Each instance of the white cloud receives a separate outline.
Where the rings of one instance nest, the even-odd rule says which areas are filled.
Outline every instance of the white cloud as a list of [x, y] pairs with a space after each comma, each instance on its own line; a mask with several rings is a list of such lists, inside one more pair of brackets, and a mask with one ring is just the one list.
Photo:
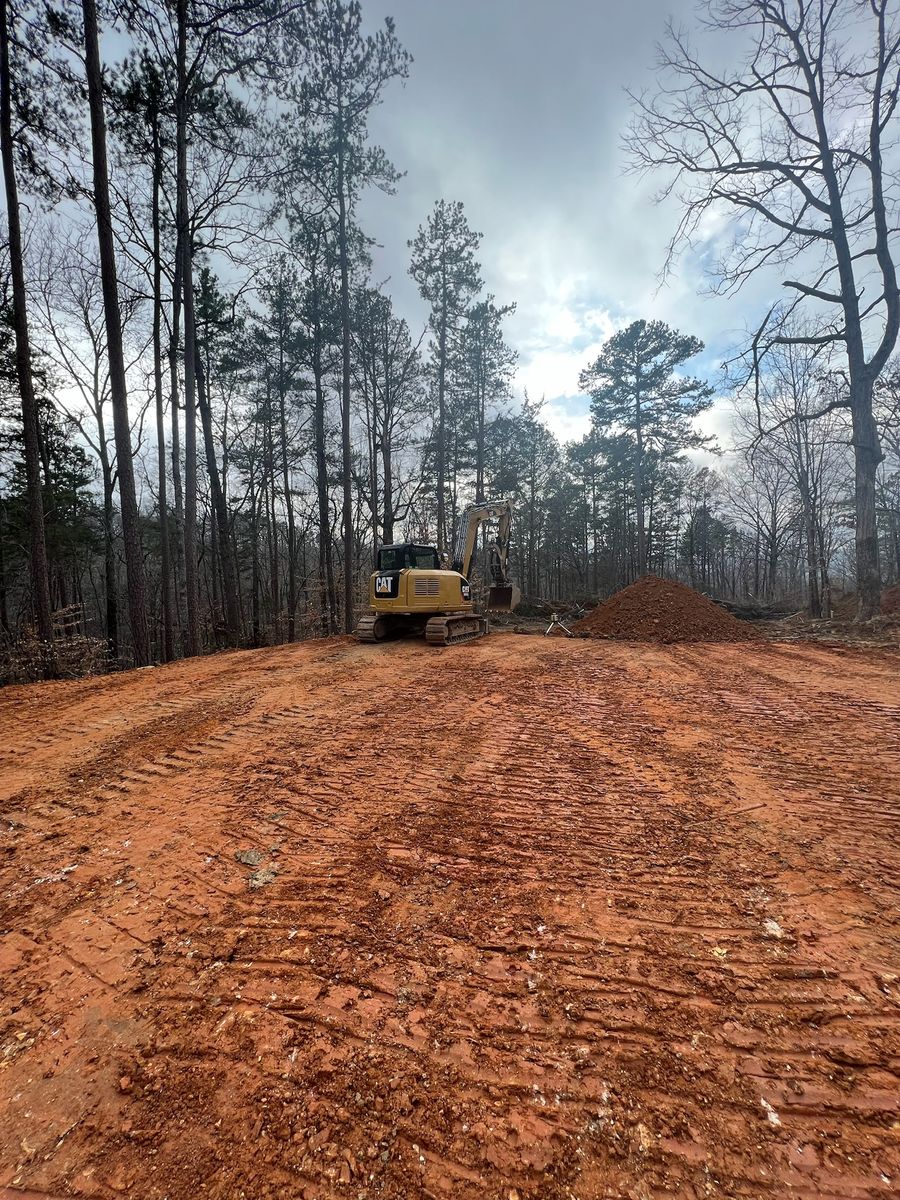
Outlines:
[[534, 398], [545, 397], [548, 401], [577, 396], [580, 391], [579, 378], [582, 371], [598, 355], [603, 344], [620, 324], [607, 309], [579, 299], [586, 283], [571, 276], [564, 276], [547, 283], [544, 294], [536, 296], [532, 293], [529, 304], [522, 306], [509, 321], [509, 338], [520, 352], [515, 384], [518, 390]]
[[527, 392], [533, 399], [543, 396], [548, 399], [579, 394], [579, 375], [586, 365], [599, 353], [600, 343], [594, 343], [584, 349], [575, 349], [565, 343], [559, 343], [555, 347], [538, 350], [522, 354], [515, 382], [518, 389]]
[[560, 340], [567, 343], [573, 341], [580, 336], [582, 329], [577, 317], [569, 308], [563, 308], [549, 316], [546, 325], [546, 336], [551, 339]]
[[580, 441], [590, 431], [591, 425], [588, 399], [584, 397], [566, 397], [547, 402], [541, 410], [540, 419], [560, 442]]
[[711, 435], [715, 438], [719, 448], [724, 451], [730, 451], [734, 445], [734, 409], [732, 400], [727, 397], [717, 397], [711, 407], [696, 418], [694, 423], [696, 428], [705, 435]]

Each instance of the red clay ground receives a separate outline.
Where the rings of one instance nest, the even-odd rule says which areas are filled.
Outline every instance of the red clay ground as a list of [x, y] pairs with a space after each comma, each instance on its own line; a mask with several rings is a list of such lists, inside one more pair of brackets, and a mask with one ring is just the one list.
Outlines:
[[469, 646], [315, 644], [223, 656], [81, 683], [45, 685], [0, 693], [4, 851], [0, 860], [0, 1195], [252, 1199], [279, 1197], [597, 1198], [602, 1197], [895, 1197], [900, 1189], [900, 964], [897, 903], [900, 880], [900, 653], [772, 644], [661, 646], [497, 635]]

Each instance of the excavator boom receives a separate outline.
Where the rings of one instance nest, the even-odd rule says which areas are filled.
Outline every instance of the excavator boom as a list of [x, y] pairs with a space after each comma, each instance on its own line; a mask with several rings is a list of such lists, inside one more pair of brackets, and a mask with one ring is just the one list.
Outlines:
[[486, 610], [490, 612], [511, 611], [517, 606], [520, 598], [519, 590], [508, 576], [509, 537], [511, 521], [511, 506], [509, 500], [497, 500], [468, 505], [460, 517], [453, 567], [468, 579], [471, 568], [479, 529], [482, 523], [489, 520], [498, 520], [498, 528], [496, 538], [491, 550], [491, 582], [488, 592]]

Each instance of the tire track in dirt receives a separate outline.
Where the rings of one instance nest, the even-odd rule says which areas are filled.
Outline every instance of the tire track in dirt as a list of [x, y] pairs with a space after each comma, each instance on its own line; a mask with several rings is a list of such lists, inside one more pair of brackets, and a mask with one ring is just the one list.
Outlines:
[[[842, 721], [874, 731], [867, 787], [880, 777], [888, 808], [857, 799], [858, 820], [889, 831], [897, 795], [886, 737], [898, 692], [856, 658], [850, 682], [815, 653], [798, 669], [776, 649], [633, 647], [498, 637], [446, 652], [412, 645], [271, 651], [238, 683], [219, 670], [206, 699], [255, 695], [255, 703], [222, 730], [142, 762], [137, 734], [132, 762], [96, 800], [87, 866], [29, 891], [31, 948], [12, 946], [16, 1010], [0, 1041], [12, 1048], [0, 1086], [50, 1071], [15, 1111], [25, 1150], [0, 1134], [0, 1158], [24, 1187], [149, 1196], [442, 1196], [697, 1195], [892, 1196], [897, 1178], [898, 1006], [888, 958], [897, 930], [860, 889], [851, 838], [817, 860], [812, 886], [799, 895], [809, 810], [827, 814]], [[782, 802], [798, 788], [792, 754], [804, 765], [808, 812]], [[824, 756], [819, 768], [804, 762], [820, 708]], [[798, 704], [795, 668], [815, 676]], [[73, 993], [82, 998], [79, 1016], [61, 1010]], [[78, 814], [67, 849], [88, 826]]]
[[[226, 725], [225, 732], [174, 751], [173, 764], [185, 763], [185, 770], [173, 777], [171, 790], [155, 795], [163, 781], [145, 771], [133, 780], [120, 771], [120, 786], [90, 795], [79, 814], [77, 834], [52, 847], [60, 861], [29, 884], [33, 929], [14, 920], [20, 930], [7, 961], [15, 963], [34, 954], [42, 941], [51, 960], [55, 947], [60, 955], [69, 958], [61, 944], [72, 933], [89, 947], [88, 959], [99, 959], [110, 967], [105, 975], [84, 961], [71, 963], [61, 972], [64, 982], [86, 999], [107, 1000], [103, 992], [118, 988], [127, 978], [128, 963], [137, 948], [153, 945], [159, 921], [148, 921], [141, 912], [155, 903], [176, 910], [168, 915], [182, 920], [181, 930], [210, 910], [196, 894], [210, 891], [226, 900], [240, 887], [234, 863], [223, 872], [227, 880], [223, 887], [210, 877], [210, 870], [186, 870], [177, 862], [175, 872], [166, 869], [169, 857], [177, 858], [185, 840], [171, 836], [172, 801], [196, 791], [191, 800], [202, 800], [203, 790], [194, 786], [201, 757], [229, 766], [223, 746], [243, 738], [243, 757], [256, 748], [256, 739], [269, 724], [290, 720], [291, 708], [281, 708], [251, 719], [242, 732]], [[319, 673], [331, 687], [353, 668], [319, 667], [320, 651], [307, 662], [301, 689], [308, 695]], [[202, 829], [211, 810], [201, 803], [184, 821], [188, 828]], [[126, 899], [139, 873], [149, 870], [155, 875], [148, 890], [141, 880], [139, 899]], [[66, 1023], [65, 1015], [51, 1007], [41, 1024], [45, 1030]], [[132, 859], [135, 878], [115, 878], [120, 861]], [[224, 692], [246, 692], [260, 683], [243, 677]], [[77, 1047], [83, 1039], [83, 1028], [77, 1020], [69, 1044]], [[69, 1072], [74, 1081], [87, 1067], [76, 1058]], [[215, 786], [217, 771], [206, 770], [201, 777]], [[112, 829], [133, 834], [116, 844]], [[133, 751], [140, 757], [142, 731], [137, 731]], [[14, 899], [21, 887], [5, 890], [4, 900]], [[85, 812], [96, 818], [89, 838]], [[197, 855], [201, 862], [214, 863], [214, 855]], [[41, 902], [52, 890], [58, 893], [49, 904]], [[102, 1103], [88, 1088], [86, 1100]], [[109, 854], [113, 859], [113, 871], [101, 856]], [[115, 889], [124, 884], [125, 904]], [[73, 854], [82, 857], [75, 868], [70, 865]], [[76, 927], [79, 923], [96, 927], [89, 932]], [[296, 657], [288, 674], [296, 678]], [[272, 690], [265, 699], [277, 699], [280, 693]], [[76, 914], [87, 911], [93, 915], [83, 919]], [[104, 746], [98, 757], [102, 760], [109, 747]], [[30, 1016], [39, 1017], [40, 1003]], [[68, 977], [74, 969], [77, 981]], [[151, 837], [142, 836], [149, 827]], [[60, 834], [51, 828], [55, 840]], [[32, 1033], [22, 1041], [30, 1043]]]
[[[7, 735], [0, 750], [0, 765], [12, 766], [27, 756], [33, 765], [62, 756], [80, 755], [96, 741], [117, 736], [137, 742], [155, 723], [198, 708], [207, 697], [219, 703], [234, 697], [252, 698], [254, 687], [290, 679], [297, 666], [282, 647], [269, 652], [265, 666], [247, 652], [236, 652], [174, 663], [143, 674], [132, 672], [81, 681], [5, 689], [0, 696], [0, 723], [6, 718]], [[306, 666], [311, 678], [329, 674], [329, 659], [341, 645], [339, 640], [318, 643]]]
[[[803, 841], [806, 861], [820, 859], [872, 899], [873, 904], [894, 906], [900, 881], [900, 856], [897, 852], [897, 836], [900, 829], [900, 788], [889, 785], [900, 777], [900, 706], [848, 693], [855, 683], [845, 678], [844, 658], [823, 650], [816, 654], [806, 651], [791, 682], [791, 699], [773, 698], [772, 680], [779, 677], [758, 673], [737, 682], [730, 673], [709, 665], [706, 689], [698, 694], [705, 724], [718, 711], [720, 724], [718, 748], [764, 802], [780, 820], [788, 814], [798, 838]], [[900, 656], [889, 653], [885, 656], [900, 668]], [[691, 651], [681, 651], [684, 658], [691, 662]]]

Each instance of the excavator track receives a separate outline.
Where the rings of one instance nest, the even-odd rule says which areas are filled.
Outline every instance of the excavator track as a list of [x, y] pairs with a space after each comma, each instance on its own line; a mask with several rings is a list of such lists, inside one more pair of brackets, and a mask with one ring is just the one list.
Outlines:
[[364, 642], [378, 642], [384, 640], [389, 636], [390, 630], [389, 622], [380, 614], [367, 614], [360, 618], [355, 631], [355, 635], [358, 640]]
[[477, 639], [486, 635], [489, 630], [487, 617], [471, 614], [455, 615], [431, 618], [426, 624], [425, 635], [428, 642], [435, 645], [452, 645]]

